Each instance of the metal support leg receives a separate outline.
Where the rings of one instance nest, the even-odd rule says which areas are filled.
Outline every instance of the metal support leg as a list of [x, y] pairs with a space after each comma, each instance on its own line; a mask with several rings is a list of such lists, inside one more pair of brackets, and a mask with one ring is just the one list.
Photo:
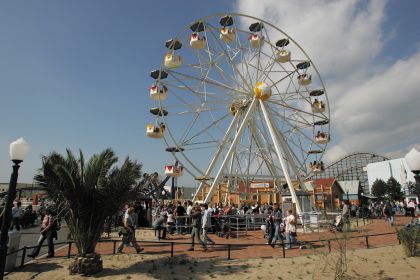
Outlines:
[[[287, 164], [284, 159], [283, 156], [281, 149], [281, 146], [278, 140], [278, 138], [274, 129], [273, 124], [272, 124], [265, 106], [264, 102], [260, 100], [260, 105], [267, 125], [274, 145], [277, 156], [279, 160], [287, 182], [292, 198], [293, 204], [294, 202], [296, 206], [297, 216], [301, 215], [301, 210], [299, 202], [297, 198], [296, 193], [291, 180], [287, 166]], [[293, 164], [292, 161], [291, 164]]]
[[[228, 139], [235, 125], [239, 118], [240, 113], [237, 113], [234, 117], [222, 141], [216, 153], [206, 171], [204, 175], [204, 177], [206, 177], [210, 175], [221, 154]], [[192, 200], [193, 202], [196, 200], [197, 196], [200, 192], [205, 184], [204, 185], [204, 181], [201, 181], [194, 195]]]
[[222, 163], [214, 180], [206, 197], [204, 201], [204, 203], [208, 203], [211, 199], [214, 192], [223, 174], [223, 172], [237, 144], [241, 137], [241, 135], [244, 129], [247, 124], [248, 119], [250, 116], [256, 105], [257, 101], [257, 100], [254, 96], [254, 98], [249, 107], [240, 126], [230, 147]]

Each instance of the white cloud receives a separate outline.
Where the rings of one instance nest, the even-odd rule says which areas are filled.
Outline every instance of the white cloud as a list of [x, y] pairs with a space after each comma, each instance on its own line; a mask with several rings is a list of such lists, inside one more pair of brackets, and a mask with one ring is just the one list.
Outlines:
[[316, 65], [326, 83], [331, 112], [332, 133], [334, 141], [327, 151], [325, 161], [330, 162], [348, 153], [355, 151], [367, 151], [391, 155], [400, 155], [405, 147], [420, 142], [420, 109], [420, 101], [418, 97], [420, 65], [420, 51], [405, 60], [398, 60], [392, 65], [378, 64], [375, 59], [380, 53], [385, 43], [389, 43], [390, 38], [397, 33], [393, 32], [389, 35], [382, 33], [384, 22], [386, 18], [385, 9], [387, 2], [379, 0], [367, 1], [329, 1], [325, 0], [285, 1], [272, 0], [262, 1], [253, 1], [241, 0], [236, 3], [240, 13], [250, 14], [268, 21], [279, 27], [299, 43], [309, 55]]

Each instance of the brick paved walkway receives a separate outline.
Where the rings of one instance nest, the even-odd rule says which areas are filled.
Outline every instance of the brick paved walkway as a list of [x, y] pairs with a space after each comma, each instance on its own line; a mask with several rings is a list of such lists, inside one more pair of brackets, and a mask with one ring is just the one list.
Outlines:
[[[283, 252], [282, 248], [278, 246], [274, 249], [267, 245], [265, 245], [266, 241], [263, 237], [262, 231], [250, 231], [247, 235], [236, 238], [224, 239], [211, 234], [209, 235], [218, 245], [210, 246], [207, 252], [203, 252], [201, 246], [195, 244], [195, 251], [191, 252], [187, 251], [189, 244], [174, 244], [173, 256], [181, 256], [189, 258], [221, 258], [225, 259], [228, 257], [227, 246], [228, 243], [232, 244], [231, 251], [231, 259], [237, 259], [260, 258], [283, 257]], [[364, 237], [354, 238], [350, 238], [347, 243], [348, 249], [366, 248], [366, 240], [365, 235], [369, 235], [385, 233], [395, 232], [397, 228], [402, 226], [409, 222], [411, 218], [403, 217], [396, 217], [395, 222], [395, 227], [391, 227], [385, 220], [375, 220], [370, 224], [356, 228], [352, 232], [348, 234], [349, 237], [362, 235]], [[163, 255], [170, 256], [171, 252], [171, 242], [190, 242], [189, 235], [179, 235], [175, 234], [170, 236], [170, 240], [166, 240], [158, 243], [153, 243], [145, 241], [140, 241], [141, 246], [145, 248], [142, 254]], [[320, 232], [322, 233], [298, 233], [298, 240], [303, 242], [308, 241], [313, 241], [309, 243], [315, 248], [322, 250], [328, 250], [327, 242], [321, 242], [313, 240], [323, 240], [343, 237], [342, 233]], [[372, 236], [368, 237], [369, 248], [376, 247], [399, 244], [395, 233], [390, 235]], [[113, 254], [114, 242], [106, 243], [98, 243], [96, 251], [101, 254]], [[300, 249], [296, 247], [290, 250], [286, 250], [286, 257], [310, 254], [314, 252], [313, 249]], [[56, 253], [56, 256], [67, 256], [68, 248], [64, 248]], [[123, 252], [131, 254], [136, 253], [133, 247], [125, 247]], [[76, 254], [76, 249], [73, 243], [71, 251], [72, 256]], [[331, 246], [333, 250], [337, 245], [336, 241], [331, 241]], [[260, 244], [249, 246], [247, 244]], [[120, 241], [118, 239], [117, 246]]]

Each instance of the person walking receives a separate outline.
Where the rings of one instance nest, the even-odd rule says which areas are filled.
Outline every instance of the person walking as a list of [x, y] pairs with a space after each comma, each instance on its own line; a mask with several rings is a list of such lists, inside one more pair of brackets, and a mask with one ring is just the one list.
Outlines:
[[387, 201], [384, 208], [384, 215], [385, 215], [387, 220], [390, 224], [392, 227], [394, 222], [394, 217], [393, 208], [390, 202], [391, 201]]
[[186, 209], [186, 213], [187, 217], [185, 222], [187, 233], [191, 233], [192, 229], [191, 228], [191, 214], [193, 206], [193, 205], [192, 201], [188, 201], [187, 204], [188, 205]]
[[175, 215], [176, 213], [176, 230], [178, 234], [182, 234], [184, 231], [185, 217], [186, 211], [184, 207], [181, 203], [180, 200], [179, 202], [178, 200]]
[[208, 229], [211, 228], [211, 215], [212, 211], [210, 211], [207, 203], [204, 203], [202, 206], [201, 210], [203, 211], [202, 223], [203, 241], [203, 242], [206, 248], [207, 246], [207, 242], [209, 242], [213, 245], [216, 243], [211, 239], [208, 236]]
[[14, 207], [12, 209], [12, 214], [11, 212], [12, 218], [12, 224], [10, 228], [10, 230], [13, 230], [15, 226], [16, 228], [17, 229], [15, 230], [20, 231], [20, 220], [22, 216], [21, 202], [19, 200]]
[[344, 227], [342, 228], [348, 231], [350, 230], [350, 211], [349, 207], [345, 201], [342, 201], [342, 219]]
[[43, 244], [45, 240], [47, 240], [48, 246], [48, 253], [47, 258], [51, 258], [54, 257], [54, 244], [53, 239], [56, 238], [57, 240], [57, 229], [56, 227], [57, 223], [57, 219], [52, 216], [52, 213], [50, 209], [46, 209], [44, 217], [42, 221], [40, 235], [37, 246], [33, 250], [29, 255], [28, 253], [28, 257], [35, 258], [37, 257]]
[[291, 249], [292, 244], [295, 242], [296, 232], [296, 221], [294, 215], [292, 214], [292, 210], [288, 210], [288, 215], [285, 219], [285, 226], [286, 244], [286, 248], [284, 249]]
[[198, 242], [202, 245], [203, 249], [203, 251], [207, 251], [207, 248], [203, 241], [202, 241], [200, 237], [201, 221], [201, 213], [200, 209], [196, 206], [194, 206], [191, 211], [191, 224], [192, 228], [191, 233], [191, 247], [187, 250], [190, 251], [194, 251], [194, 238], [196, 238]]
[[283, 244], [283, 240], [281, 236], [281, 229], [282, 217], [282, 213], [277, 204], [276, 204], [273, 209], [272, 215], [274, 227], [274, 235], [271, 241], [271, 247], [274, 248], [277, 240], [281, 241]]
[[144, 249], [139, 246], [136, 240], [134, 222], [132, 218], [132, 214], [134, 211], [134, 207], [129, 207], [124, 215], [123, 222], [123, 229], [121, 232], [123, 236], [122, 238], [122, 242], [120, 244], [118, 248], [117, 253], [122, 253], [122, 251], [124, 247], [124, 245], [128, 245], [131, 241], [131, 243], [136, 250], [137, 254], [143, 251]]

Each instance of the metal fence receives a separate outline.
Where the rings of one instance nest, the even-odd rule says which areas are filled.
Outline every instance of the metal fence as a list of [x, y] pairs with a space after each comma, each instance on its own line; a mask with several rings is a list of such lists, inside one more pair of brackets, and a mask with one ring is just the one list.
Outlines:
[[[349, 236], [341, 238], [321, 239], [303, 241], [296, 244], [301, 246], [304, 245], [310, 248], [313, 244], [322, 242], [326, 248], [327, 247], [329, 252], [333, 251], [332, 250], [332, 243], [341, 240], [362, 239], [364, 244], [366, 248], [370, 248], [369, 242], [369, 238], [380, 236], [391, 235], [396, 235], [396, 232], [389, 232], [385, 233], [366, 235]], [[217, 244], [213, 246], [215, 246], [223, 248], [226, 254], [227, 260], [232, 260], [232, 253], [235, 249], [254, 246], [268, 246], [264, 243], [243, 243], [239, 244], [225, 243], [223, 244]], [[161, 246], [168, 246], [170, 249], [170, 257], [174, 257], [174, 250], [175, 246], [184, 245], [191, 245], [191, 242], [158, 241], [142, 240], [138, 240], [138, 242], [149, 244], [158, 244]], [[26, 254], [27, 251], [38, 246], [25, 246], [16, 251], [8, 253], [8, 255], [14, 254], [22, 251], [21, 259], [17, 267], [21, 268], [25, 266]], [[67, 253], [65, 257], [70, 258], [75, 255], [72, 252], [73, 245], [76, 241], [66, 241], [64, 242], [55, 243], [55, 245], [67, 245]], [[101, 240], [97, 243], [113, 243], [112, 250], [109, 254], [117, 254], [117, 243], [122, 241], [113, 239], [114, 240]], [[281, 249], [281, 257], [286, 258], [286, 254], [285, 243], [280, 243]], [[43, 245], [43, 248], [49, 245]]]

